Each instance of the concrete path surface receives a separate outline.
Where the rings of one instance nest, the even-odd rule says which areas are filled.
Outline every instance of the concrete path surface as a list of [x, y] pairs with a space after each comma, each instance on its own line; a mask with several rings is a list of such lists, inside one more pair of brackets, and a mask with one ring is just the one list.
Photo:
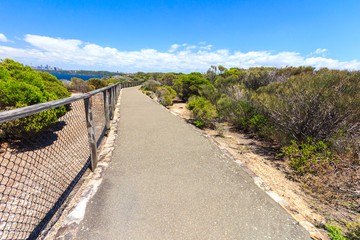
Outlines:
[[121, 112], [118, 141], [111, 164], [98, 191], [87, 207], [85, 216], [76, 239], [133, 239], [137, 240], [154, 239], [238, 239], [248, 240], [283, 239], [310, 239], [309, 234], [278, 204], [271, 199], [268, 195], [255, 185], [253, 179], [228, 157], [213, 143], [179, 118], [173, 115], [134, 88], [122, 89]]

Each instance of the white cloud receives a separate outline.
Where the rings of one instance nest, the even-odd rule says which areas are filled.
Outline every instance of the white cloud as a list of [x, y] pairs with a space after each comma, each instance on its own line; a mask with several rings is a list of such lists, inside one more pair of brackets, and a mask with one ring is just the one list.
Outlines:
[[198, 47], [194, 45], [191, 45], [185, 48], [188, 50], [196, 49]]
[[319, 48], [315, 50], [316, 51], [312, 53], [314, 54], [322, 54], [328, 51], [327, 49], [325, 49]]
[[200, 49], [208, 50], [212, 50], [210, 49], [214, 46], [210, 44], [206, 46], [201, 46]]
[[80, 46], [84, 43], [82, 41], [73, 39], [68, 39], [54, 38], [43, 36], [42, 36], [27, 34], [24, 40], [29, 43], [38, 48], [48, 52], [63, 53], [69, 54], [80, 50]]
[[174, 52], [180, 47], [182, 46], [178, 44], [174, 44], [172, 45], [171, 46], [169, 52]]
[[310, 53], [311, 54], [307, 56], [316, 55], [322, 55], [320, 56], [325, 57], [326, 54], [325, 53], [329, 50], [327, 49], [317, 48], [315, 51]]
[[0, 41], [3, 42], [8, 42], [8, 40], [6, 36], [2, 33], [0, 33]]
[[[212, 65], [222, 65], [226, 67], [236, 67], [273, 66], [277, 67], [292, 66], [313, 66], [318, 68], [323, 67], [342, 69], [360, 70], [360, 62], [356, 60], [348, 61], [341, 61], [329, 58], [321, 57], [305, 57], [297, 52], [280, 52], [276, 53], [268, 51], [233, 52], [226, 49], [213, 50], [213, 45], [200, 46], [181, 44], [173, 44], [168, 51], [163, 52], [153, 49], [143, 49], [136, 51], [120, 51], [116, 48], [104, 47], [91, 43], [86, 43], [80, 40], [55, 38], [28, 34], [24, 40], [33, 47], [27, 48], [15, 48], [0, 45], [0, 59], [7, 58], [12, 58], [23, 63], [46, 64], [71, 69], [115, 70], [128, 72], [141, 71], [177, 71], [186, 72], [197, 71], [204, 72]], [[323, 49], [315, 50], [324, 54]]]
[[179, 44], [175, 44], [171, 45], [171, 46], [168, 52], [172, 53], [176, 51], [177, 50], [179, 49], [177, 48], [188, 46], [186, 45], [188, 44], [184, 43], [180, 45]]

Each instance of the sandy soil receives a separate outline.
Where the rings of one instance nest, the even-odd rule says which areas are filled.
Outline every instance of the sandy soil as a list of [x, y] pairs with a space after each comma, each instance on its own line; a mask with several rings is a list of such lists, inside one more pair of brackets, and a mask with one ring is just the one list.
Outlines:
[[[324, 207], [304, 191], [304, 186], [299, 182], [290, 178], [289, 169], [288, 165], [282, 160], [277, 157], [275, 153], [278, 147], [255, 139], [253, 136], [247, 135], [233, 131], [228, 125], [224, 124], [220, 127], [224, 129], [224, 137], [219, 136], [218, 131], [211, 129], [200, 130], [209, 136], [226, 149], [236, 158], [240, 160], [244, 164], [265, 182], [271, 189], [285, 200], [289, 204], [284, 208], [299, 221], [307, 221], [317, 226], [324, 224], [326, 220], [318, 211]], [[175, 103], [167, 108], [173, 113], [188, 121], [191, 119], [191, 113], [186, 107], [186, 103]], [[317, 229], [323, 234], [322, 239], [328, 239], [327, 234], [322, 228]]]

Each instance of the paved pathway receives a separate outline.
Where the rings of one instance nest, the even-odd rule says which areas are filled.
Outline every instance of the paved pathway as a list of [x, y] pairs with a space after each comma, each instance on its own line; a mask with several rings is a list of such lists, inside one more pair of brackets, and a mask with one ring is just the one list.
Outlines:
[[105, 175], [104, 180], [98, 191], [87, 207], [85, 218], [81, 224], [77, 239], [132, 239], [136, 240], [155, 239], [242, 239], [246, 240], [285, 239], [310, 239], [309, 234], [276, 203], [254, 184], [252, 178], [219, 150], [219, 148], [179, 118], [173, 115], [134, 88], [123, 89], [118, 145], [115, 150], [112, 162]]

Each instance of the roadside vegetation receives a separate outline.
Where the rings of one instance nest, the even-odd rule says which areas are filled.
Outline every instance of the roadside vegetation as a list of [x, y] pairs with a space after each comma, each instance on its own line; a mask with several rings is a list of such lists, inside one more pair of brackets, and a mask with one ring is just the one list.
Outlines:
[[[359, 239], [360, 189], [360, 72], [323, 69], [316, 70], [311, 67], [298, 67], [274, 68], [262, 67], [245, 69], [237, 68], [226, 69], [222, 66], [212, 66], [206, 73], [174, 74], [176, 73], [156, 74], [157, 78], [144, 79], [147, 74], [140, 74], [146, 82], [142, 88], [143, 92], [151, 97], [169, 95], [169, 91], [164, 91], [165, 87], [176, 91], [178, 98], [187, 103], [187, 107], [191, 111], [194, 125], [200, 128], [208, 127], [220, 129], [224, 123], [229, 124], [235, 130], [251, 134], [262, 140], [277, 143], [279, 147], [277, 156], [285, 161], [292, 170], [290, 174], [291, 178], [302, 183], [306, 192], [325, 204], [333, 207], [338, 212], [328, 217], [329, 224], [333, 222], [347, 230], [342, 231], [332, 225], [326, 225], [328, 231], [338, 232], [343, 238], [332, 237], [335, 239]], [[161, 99], [160, 103], [166, 106], [171, 105], [172, 101]], [[175, 99], [173, 95], [167, 99]]]
[[[57, 78], [46, 72], [38, 72], [27, 66], [25, 67], [19, 63], [9, 59], [6, 59], [0, 62], [0, 111], [8, 110], [45, 102], [68, 97], [70, 96], [70, 94], [64, 85]], [[0, 124], [0, 138], [21, 138], [45, 129], [57, 121], [57, 119], [66, 113], [66, 106], [62, 106], [57, 108], [38, 113], [31, 116]]]
[[83, 92], [83, 93], [91, 91], [112, 85], [118, 83], [123, 82], [140, 81], [144, 81], [137, 77], [133, 74], [123, 74], [121, 75], [116, 75], [111, 77], [95, 78], [91, 78], [85, 81], [82, 79], [77, 77], [73, 77], [70, 81], [66, 80], [62, 80], [63, 83], [69, 91], [74, 92]]
[[[79, 78], [72, 78], [70, 82], [65, 80], [61, 81], [54, 76], [46, 72], [36, 71], [30, 67], [14, 61], [10, 59], [0, 60], [0, 111], [4, 111], [14, 109], [64, 98], [71, 96], [71, 92], [87, 92], [114, 84], [120, 82], [126, 82], [133, 81], [134, 77], [120, 76], [114, 76], [111, 78], [101, 78], [103, 79], [93, 78], [86, 81]], [[55, 123], [59, 117], [63, 116], [67, 111], [69, 106], [63, 106], [42, 112], [23, 118], [0, 124], [0, 139], [19, 139], [30, 136], [47, 129]]]
[[[140, 73], [141, 78], [137, 76], [135, 78], [139, 80], [141, 79], [142, 81], [146, 80], [143, 85], [140, 89], [144, 92], [143, 93], [151, 97], [156, 99], [159, 103], [165, 106], [169, 106], [173, 104], [173, 100], [177, 97], [177, 93], [174, 89], [173, 87], [174, 83], [177, 78], [177, 74], [171, 73], [164, 73], [166, 74], [160, 73], [154, 73], [150, 74]], [[148, 78], [149, 79], [153, 77], [157, 79], [158, 80], [147, 80]]]
[[[360, 72], [323, 69], [316, 70], [311, 67], [297, 67], [275, 68], [261, 67], [245, 69], [237, 68], [226, 69], [222, 66], [213, 66], [205, 73], [194, 72], [189, 74], [175, 73], [146, 73], [142, 72], [127, 74], [115, 75], [110, 78], [94, 78], [87, 81], [77, 78], [62, 82], [47, 72], [40, 72], [9, 59], [0, 61], [0, 111], [8, 110], [68, 97], [74, 92], [86, 92], [108, 86], [118, 82], [143, 81], [142, 92], [165, 106], [170, 106], [176, 101], [186, 102], [188, 109], [192, 112], [192, 123], [200, 128], [210, 128], [217, 129], [220, 137], [224, 135], [223, 126], [228, 124], [233, 131], [243, 132], [262, 140], [277, 144], [278, 148], [277, 157], [286, 163], [289, 168], [289, 178], [301, 183], [305, 192], [333, 210], [331, 213], [318, 209], [328, 220], [326, 224], [315, 223], [328, 231], [332, 239], [360, 239], [360, 225], [359, 221], [360, 207]], [[66, 106], [62, 106], [24, 118], [0, 124], [0, 138], [19, 139], [46, 129], [67, 112]]]

